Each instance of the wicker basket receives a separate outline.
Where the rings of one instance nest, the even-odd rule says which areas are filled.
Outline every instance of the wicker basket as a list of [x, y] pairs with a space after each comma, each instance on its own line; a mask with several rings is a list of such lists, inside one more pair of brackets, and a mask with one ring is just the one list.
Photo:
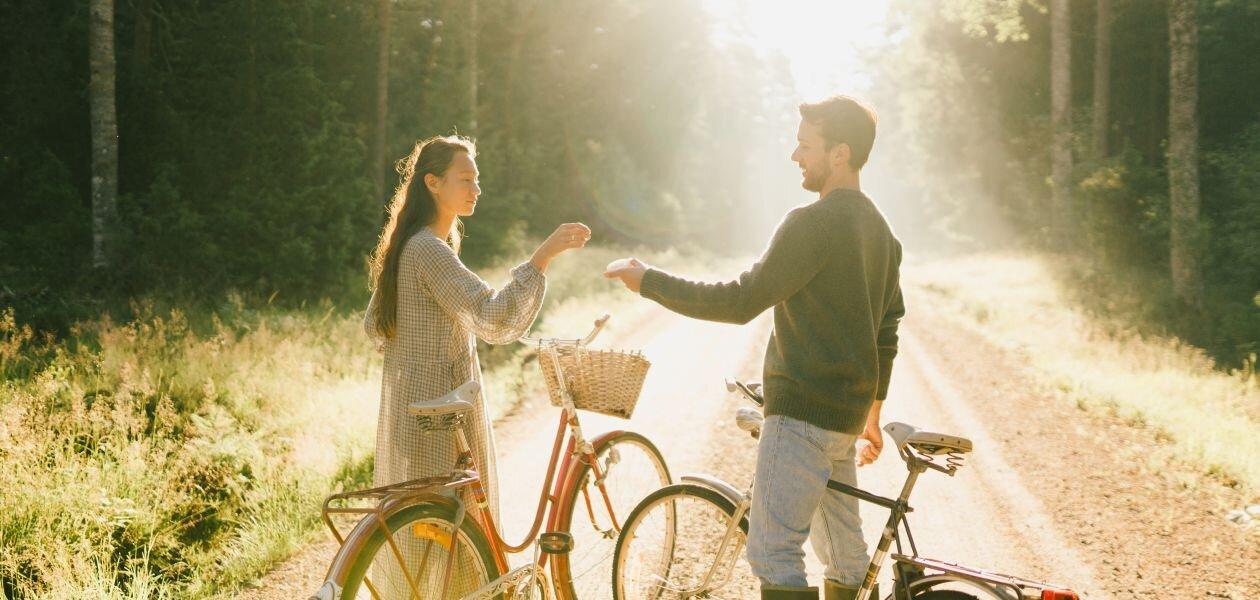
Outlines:
[[623, 352], [603, 350], [595, 350], [567, 345], [541, 347], [539, 353], [539, 362], [548, 390], [552, 406], [562, 406], [561, 390], [555, 369], [553, 357], [558, 358], [561, 367], [566, 376], [566, 385], [578, 409], [629, 419], [634, 411], [650, 362], [637, 352]]

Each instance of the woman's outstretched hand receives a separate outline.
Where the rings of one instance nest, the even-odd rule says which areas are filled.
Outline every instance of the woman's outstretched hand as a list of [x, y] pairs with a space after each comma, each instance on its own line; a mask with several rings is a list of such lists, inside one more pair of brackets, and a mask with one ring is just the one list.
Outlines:
[[541, 271], [545, 271], [551, 260], [560, 254], [566, 251], [583, 247], [591, 236], [591, 230], [586, 225], [579, 223], [567, 223], [560, 226], [545, 240], [539, 246], [532, 255], [530, 262]]
[[623, 258], [614, 261], [607, 266], [604, 276], [610, 279], [620, 279], [625, 286], [631, 291], [635, 293], [639, 292], [643, 276], [647, 269], [646, 265], [635, 258]]

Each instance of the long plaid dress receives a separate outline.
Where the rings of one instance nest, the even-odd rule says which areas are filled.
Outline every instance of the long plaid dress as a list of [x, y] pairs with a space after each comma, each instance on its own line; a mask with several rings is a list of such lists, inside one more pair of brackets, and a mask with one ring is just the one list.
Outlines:
[[[456, 459], [456, 444], [453, 432], [420, 432], [415, 418], [406, 411], [409, 403], [436, 399], [469, 380], [482, 380], [474, 335], [492, 344], [511, 343], [527, 332], [541, 308], [546, 285], [544, 275], [528, 261], [511, 270], [511, 281], [497, 292], [464, 265], [450, 246], [425, 227], [406, 242], [399, 263], [395, 336], [384, 339], [376, 338], [373, 316], [377, 299], [373, 294], [364, 327], [384, 348], [384, 366], [377, 434], [374, 480], [376, 486], [449, 473]], [[488, 495], [489, 507], [497, 522], [499, 513], [494, 437], [487, 414], [484, 390], [464, 426]], [[372, 578], [386, 597], [407, 597], [405, 581], [396, 573], [385, 575], [379, 558]], [[412, 559], [421, 549], [404, 547], [404, 555]]]

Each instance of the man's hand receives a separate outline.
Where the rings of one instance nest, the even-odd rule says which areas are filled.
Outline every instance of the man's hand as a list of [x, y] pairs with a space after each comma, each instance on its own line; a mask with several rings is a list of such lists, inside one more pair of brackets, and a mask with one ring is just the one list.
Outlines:
[[859, 436], [859, 440], [864, 440], [869, 443], [859, 445], [858, 467], [873, 463], [879, 456], [882, 450], [883, 444], [883, 440], [882, 433], [877, 423], [874, 424], [868, 423], [863, 433]]
[[880, 414], [882, 407], [882, 401], [876, 400], [868, 413], [866, 424], [863, 433], [857, 438], [868, 443], [859, 445], [857, 461], [857, 466], [864, 466], [877, 460], [882, 450], [883, 444], [882, 430], [880, 428]]
[[648, 267], [634, 258], [623, 258], [614, 261], [607, 266], [603, 276], [610, 279], [620, 279], [625, 286], [631, 291], [635, 293], [639, 293], [641, 284], [644, 274]]

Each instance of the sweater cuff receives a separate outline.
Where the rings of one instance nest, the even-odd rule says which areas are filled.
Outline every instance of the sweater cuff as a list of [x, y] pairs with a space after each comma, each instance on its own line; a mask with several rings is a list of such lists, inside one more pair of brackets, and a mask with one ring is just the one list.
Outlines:
[[646, 270], [640, 283], [640, 295], [645, 298], [653, 300], [658, 300], [662, 297], [661, 293], [662, 287], [666, 284], [668, 277], [665, 273], [656, 269], [650, 268]]

